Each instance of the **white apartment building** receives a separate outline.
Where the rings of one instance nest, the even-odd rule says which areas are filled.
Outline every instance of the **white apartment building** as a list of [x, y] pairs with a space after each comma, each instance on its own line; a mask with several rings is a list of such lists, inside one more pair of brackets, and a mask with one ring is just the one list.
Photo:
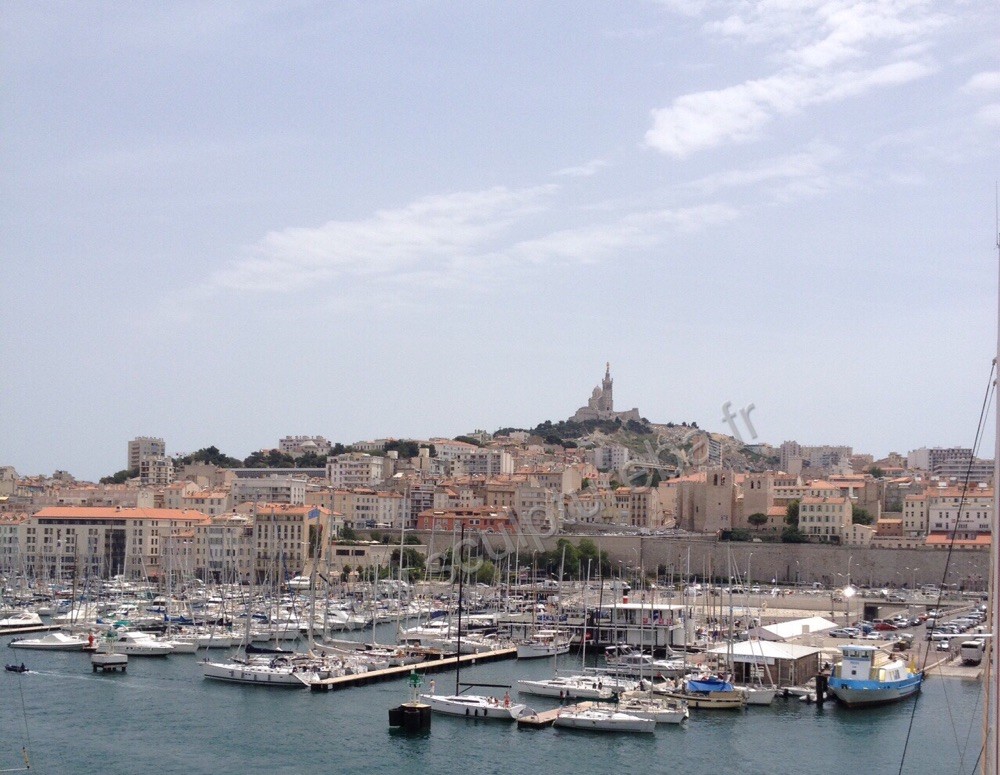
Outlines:
[[127, 453], [127, 470], [139, 469], [143, 460], [152, 457], [166, 457], [166, 447], [164, 439], [156, 437], [149, 437], [141, 436], [128, 442]]
[[254, 531], [252, 518], [242, 514], [227, 514], [212, 518], [209, 523], [198, 528], [195, 532], [197, 545], [196, 561], [196, 573], [200, 578], [218, 583], [250, 581], [253, 564], [254, 550]]
[[350, 490], [335, 490], [332, 498], [333, 510], [342, 516], [343, 524], [354, 529], [390, 529], [399, 530], [407, 513], [407, 505], [404, 496], [398, 492], [384, 491], [376, 491], [364, 488]]
[[258, 581], [279, 579], [283, 580], [291, 576], [308, 574], [311, 570], [313, 561], [321, 558], [324, 542], [328, 540], [330, 511], [321, 507], [275, 503], [258, 505], [253, 521], [256, 577]]
[[513, 457], [509, 452], [496, 449], [478, 449], [456, 460], [456, 464], [460, 459], [465, 475], [493, 477], [513, 474], [514, 469]]
[[174, 464], [171, 458], [163, 456], [146, 456], [139, 463], [139, 477], [141, 485], [157, 487], [169, 485], [174, 481]]
[[232, 492], [232, 507], [244, 503], [265, 503], [299, 505], [305, 504], [306, 478], [289, 475], [272, 474], [268, 477], [251, 479], [238, 479], [233, 483]]
[[852, 525], [852, 505], [849, 498], [841, 496], [822, 496], [808, 495], [799, 501], [799, 530], [811, 538], [824, 542], [847, 543]]
[[929, 527], [927, 508], [927, 498], [926, 493], [905, 495], [904, 501], [902, 530], [905, 536], [909, 538], [922, 538], [927, 535]]
[[278, 450], [282, 453], [297, 458], [309, 453], [315, 454], [320, 456], [329, 454], [333, 444], [322, 436], [302, 436], [286, 436], [279, 440]]
[[378, 440], [366, 441], [360, 441], [356, 442], [350, 446], [356, 451], [365, 453], [384, 452], [389, 439], [376, 439]]
[[334, 488], [341, 489], [368, 488], [375, 486], [385, 480], [387, 465], [391, 465], [391, 461], [386, 458], [370, 455], [366, 453], [352, 452], [335, 456], [327, 461], [327, 477]]
[[912, 470], [923, 470], [943, 479], [954, 480], [960, 483], [967, 479], [973, 484], [992, 482], [994, 461], [975, 458], [970, 448], [921, 448], [909, 452], [907, 456], [907, 466]]
[[630, 459], [630, 450], [626, 447], [622, 445], [608, 445], [594, 448], [591, 452], [591, 461], [596, 468], [605, 471], [617, 471], [623, 469]]
[[928, 532], [953, 534], [963, 540], [975, 539], [978, 535], [991, 534], [991, 521], [993, 492], [992, 488], [977, 486], [964, 490], [960, 487], [941, 487], [931, 488], [926, 492], [927, 508]]

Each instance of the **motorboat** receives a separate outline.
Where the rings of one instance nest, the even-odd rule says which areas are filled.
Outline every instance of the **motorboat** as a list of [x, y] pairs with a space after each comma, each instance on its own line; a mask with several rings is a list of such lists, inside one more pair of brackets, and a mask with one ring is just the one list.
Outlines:
[[9, 672], [18, 673], [26, 673], [30, 671], [23, 662], [18, 665], [16, 664], [5, 664], [5, 671]]
[[581, 710], [569, 710], [561, 711], [554, 720], [554, 725], [563, 728], [592, 731], [609, 732], [652, 733], [655, 729], [656, 721], [650, 718], [646, 718], [618, 711], [595, 708]]
[[174, 645], [169, 641], [160, 639], [142, 631], [125, 631], [119, 632], [115, 645], [115, 650], [119, 653], [131, 656], [166, 656], [175, 651]]
[[94, 642], [92, 637], [71, 636], [61, 632], [52, 632], [40, 637], [14, 639], [8, 645], [12, 648], [19, 648], [43, 650], [74, 651], [82, 651]]
[[873, 645], [851, 645], [841, 646], [842, 658], [835, 666], [828, 680], [828, 689], [840, 702], [849, 707], [860, 707], [894, 702], [913, 695], [920, 691], [924, 674], [898, 656], [893, 656]]
[[633, 676], [662, 677], [680, 677], [688, 670], [683, 658], [654, 659], [651, 655], [632, 650], [630, 646], [625, 645], [609, 646], [605, 651], [605, 661], [609, 668], [621, 674]]
[[0, 631], [24, 628], [37, 627], [42, 625], [42, 621], [38, 613], [31, 611], [23, 610], [1, 619], [0, 620]]
[[572, 675], [540, 680], [517, 680], [517, 688], [519, 693], [563, 699], [589, 699], [593, 700], [610, 699], [614, 694], [613, 688], [609, 685], [605, 685], [604, 681], [600, 676], [582, 675]]
[[760, 685], [741, 685], [734, 687], [738, 690], [743, 692], [746, 696], [748, 706], [767, 706], [771, 705], [778, 691], [776, 687]]
[[570, 649], [570, 638], [568, 634], [560, 630], [546, 629], [548, 630], [537, 630], [531, 638], [518, 642], [516, 646], [518, 659], [525, 659], [551, 657], [568, 653]]

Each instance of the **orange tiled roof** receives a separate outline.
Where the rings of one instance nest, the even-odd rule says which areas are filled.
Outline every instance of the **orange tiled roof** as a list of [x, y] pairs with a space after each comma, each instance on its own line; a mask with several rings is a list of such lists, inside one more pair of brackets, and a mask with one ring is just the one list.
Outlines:
[[112, 507], [46, 507], [35, 513], [34, 517], [48, 519], [106, 519], [185, 520], [208, 519], [207, 515], [192, 509], [140, 508]]

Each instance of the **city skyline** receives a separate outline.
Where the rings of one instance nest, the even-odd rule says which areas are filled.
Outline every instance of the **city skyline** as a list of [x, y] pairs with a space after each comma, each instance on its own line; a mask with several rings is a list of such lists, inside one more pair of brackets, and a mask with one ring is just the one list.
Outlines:
[[[1000, 102], [995, 9], [948, 2], [760, 4], [666, 0], [615, 4], [283, 4], [129, 6], [89, 3], [7, 5], [0, 21], [7, 110], [0, 145], [6, 300], [0, 307], [3, 425], [0, 462], [26, 474], [64, 469], [89, 480], [119, 470], [129, 438], [165, 436], [170, 454], [212, 445], [241, 458], [287, 434], [319, 434], [346, 443], [363, 438], [444, 436], [568, 418], [611, 361], [617, 402], [656, 422], [695, 421], [706, 430], [729, 433], [723, 407], [754, 407], [755, 441], [850, 445], [875, 457], [925, 446], [972, 446], [996, 343], [995, 189]], [[979, 454], [992, 457], [991, 430]]]

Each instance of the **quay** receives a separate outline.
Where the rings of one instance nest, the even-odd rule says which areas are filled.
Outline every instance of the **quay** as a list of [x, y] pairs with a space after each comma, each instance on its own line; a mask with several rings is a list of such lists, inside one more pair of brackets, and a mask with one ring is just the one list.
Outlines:
[[415, 664], [390, 667], [356, 674], [338, 676], [306, 682], [312, 691], [325, 691], [338, 690], [406, 677], [415, 672], [419, 674], [433, 674], [461, 666], [472, 665], [514, 658], [517, 652], [516, 646], [485, 652], [462, 655], [458, 657], [444, 657]]
[[32, 625], [20, 627], [4, 628], [0, 628], [0, 637], [15, 635], [28, 634], [39, 632], [57, 631], [61, 629], [60, 625], [43, 625]]
[[539, 729], [546, 727], [551, 726], [562, 711], [577, 712], [587, 710], [594, 707], [597, 703], [586, 701], [573, 705], [567, 705], [521, 717], [517, 719], [518, 728]]

